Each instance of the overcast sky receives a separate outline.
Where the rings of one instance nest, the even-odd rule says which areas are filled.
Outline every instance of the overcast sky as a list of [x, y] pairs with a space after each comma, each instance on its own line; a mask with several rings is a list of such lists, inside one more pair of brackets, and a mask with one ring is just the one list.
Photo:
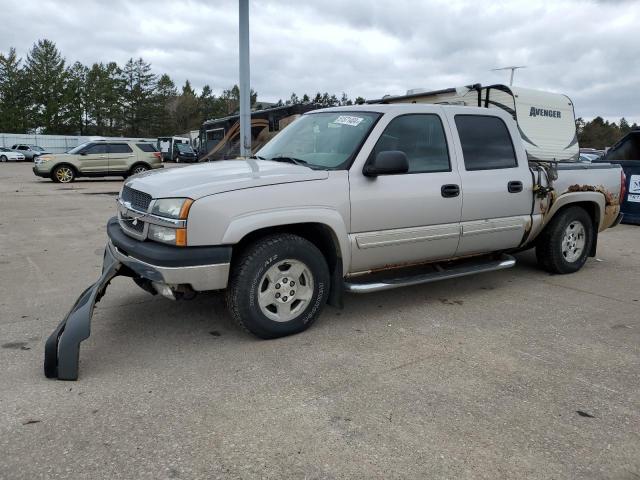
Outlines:
[[[574, 101], [577, 116], [589, 118], [599, 115], [615, 120], [623, 116], [640, 124], [640, 1], [532, 1], [396, 0], [388, 1], [344, 0], [300, 1], [250, 0], [252, 86], [264, 102], [288, 98], [292, 92], [313, 94], [318, 91], [371, 98], [403, 93], [410, 88], [437, 89], [479, 82], [485, 84], [508, 82], [508, 72], [493, 72], [489, 69], [510, 65], [527, 65], [526, 69], [516, 72], [515, 85], [567, 93]], [[38, 38], [48, 38], [56, 43], [69, 63], [78, 60], [86, 64], [115, 60], [122, 65], [129, 57], [141, 57], [152, 64], [155, 73], [168, 73], [180, 87], [188, 77], [197, 90], [207, 83], [218, 93], [238, 82], [238, 9], [236, 1], [109, 0], [101, 1], [0, 0], [3, 21], [0, 30], [0, 50], [5, 52], [13, 45], [23, 57]]]

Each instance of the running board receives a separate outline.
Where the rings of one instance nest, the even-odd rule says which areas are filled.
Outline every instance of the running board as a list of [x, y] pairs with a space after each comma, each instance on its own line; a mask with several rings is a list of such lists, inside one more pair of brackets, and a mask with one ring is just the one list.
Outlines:
[[516, 262], [515, 258], [510, 255], [503, 254], [497, 259], [486, 260], [480, 263], [476, 260], [474, 263], [460, 264], [447, 268], [439, 264], [434, 264], [435, 271], [431, 272], [408, 276], [392, 278], [362, 283], [345, 281], [344, 285], [345, 291], [352, 293], [368, 293], [382, 291], [402, 287], [416, 285], [481, 273], [506, 269], [514, 266]]

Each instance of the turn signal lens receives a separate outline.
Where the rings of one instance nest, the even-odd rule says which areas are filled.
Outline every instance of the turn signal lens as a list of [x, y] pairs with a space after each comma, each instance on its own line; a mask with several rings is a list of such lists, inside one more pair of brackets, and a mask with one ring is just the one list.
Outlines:
[[179, 218], [182, 219], [186, 220], [188, 218], [188, 214], [191, 206], [193, 204], [193, 200], [187, 197], [184, 201], [180, 210]]
[[187, 246], [187, 230], [184, 228], [180, 229], [176, 229], [176, 231], [175, 242], [176, 246]]

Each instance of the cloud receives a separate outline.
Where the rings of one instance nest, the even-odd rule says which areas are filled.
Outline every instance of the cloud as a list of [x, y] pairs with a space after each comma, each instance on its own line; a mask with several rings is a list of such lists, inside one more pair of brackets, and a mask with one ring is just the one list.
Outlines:
[[[563, 1], [545, 2], [509, 1], [484, 2], [456, 0], [408, 1], [325, 0], [314, 2], [251, 0], [251, 62], [252, 86], [263, 100], [287, 99], [291, 92], [314, 94], [318, 91], [377, 98], [385, 94], [400, 94], [411, 88], [441, 88], [472, 83], [490, 84], [508, 82], [508, 72], [491, 72], [492, 68], [510, 65], [524, 65], [528, 68], [516, 72], [516, 85], [562, 92], [573, 98], [577, 115], [587, 118], [599, 115], [616, 120], [623, 116], [640, 123], [640, 45], [637, 41], [637, 26], [640, 22], [640, 3], [636, 1]], [[0, 49], [5, 50], [14, 45], [23, 57], [38, 38], [49, 38], [56, 43], [70, 63], [77, 60], [86, 63], [115, 60], [122, 65], [128, 58], [141, 56], [152, 63], [155, 73], [168, 73], [179, 86], [188, 78], [197, 89], [208, 83], [217, 93], [237, 82], [238, 70], [237, 1], [102, 1], [0, 0], [0, 7], [18, 28], [0, 29]]]

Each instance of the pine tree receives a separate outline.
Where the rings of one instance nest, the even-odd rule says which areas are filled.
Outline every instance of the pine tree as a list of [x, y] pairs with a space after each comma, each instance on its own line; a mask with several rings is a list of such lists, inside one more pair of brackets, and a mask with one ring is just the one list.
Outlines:
[[182, 93], [177, 100], [175, 116], [176, 116], [176, 125], [180, 133], [187, 132], [191, 130], [198, 129], [200, 125], [199, 121], [198, 108], [199, 107], [198, 100], [193, 89], [188, 79], [185, 83], [182, 89]]
[[153, 103], [152, 98], [154, 93], [156, 82], [156, 77], [151, 71], [151, 66], [141, 58], [134, 61], [132, 57], [126, 64], [122, 73], [122, 77], [124, 84], [124, 113], [125, 131], [127, 136], [142, 136], [149, 135], [152, 128], [151, 121], [153, 114]]
[[11, 133], [23, 133], [32, 127], [28, 119], [27, 112], [28, 103], [27, 84], [24, 77], [24, 72], [20, 65], [22, 60], [17, 57], [15, 48], [10, 48], [9, 52], [6, 56], [0, 53], [0, 131]]
[[101, 63], [93, 65], [87, 74], [86, 85], [87, 107], [87, 131], [94, 134], [111, 136], [123, 134], [123, 122], [124, 84], [122, 77], [122, 71], [114, 61], [105, 65]]
[[62, 123], [61, 112], [64, 100], [64, 92], [67, 79], [67, 72], [65, 68], [65, 62], [55, 44], [45, 39], [37, 42], [32, 48], [27, 57], [25, 68], [25, 75], [29, 79], [28, 90], [31, 103], [30, 110], [36, 127], [43, 128], [45, 133], [56, 133], [61, 130]]
[[176, 127], [175, 122], [175, 112], [177, 100], [177, 90], [173, 81], [167, 74], [163, 74], [158, 80], [153, 101], [155, 113], [153, 119], [153, 135], [166, 136], [173, 134]]
[[86, 81], [89, 69], [79, 62], [75, 62], [71, 67], [67, 69], [67, 80], [64, 91], [61, 115], [63, 125], [58, 133], [69, 133], [83, 135], [86, 133], [87, 120], [86, 115], [87, 96]]

